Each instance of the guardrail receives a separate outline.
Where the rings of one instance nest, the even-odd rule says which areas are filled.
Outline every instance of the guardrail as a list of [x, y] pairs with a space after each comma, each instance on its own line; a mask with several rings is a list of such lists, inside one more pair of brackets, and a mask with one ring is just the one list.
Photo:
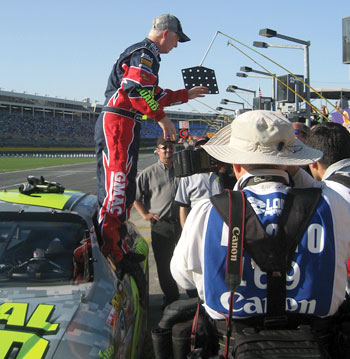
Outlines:
[[[17, 151], [0, 151], [0, 157], [24, 157], [47, 158], [92, 158], [96, 157], [95, 152], [93, 151], [71, 151], [67, 150], [63, 151], [53, 151], [45, 150], [40, 152], [38, 151]], [[139, 153], [151, 153], [154, 149], [154, 147], [144, 147], [140, 148]]]
[[96, 157], [94, 152], [70, 152], [66, 151], [64, 152], [60, 152], [54, 151], [56, 152], [0, 152], [0, 157], [24, 157], [45, 158], [92, 158]]

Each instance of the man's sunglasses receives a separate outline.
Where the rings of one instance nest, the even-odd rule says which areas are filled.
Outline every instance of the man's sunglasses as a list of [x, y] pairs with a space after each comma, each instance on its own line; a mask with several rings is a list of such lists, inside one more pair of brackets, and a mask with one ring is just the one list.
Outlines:
[[173, 150], [174, 149], [174, 145], [170, 144], [172, 145], [164, 145], [161, 147], [159, 147], [159, 149], [164, 150], [164, 151], [168, 149]]

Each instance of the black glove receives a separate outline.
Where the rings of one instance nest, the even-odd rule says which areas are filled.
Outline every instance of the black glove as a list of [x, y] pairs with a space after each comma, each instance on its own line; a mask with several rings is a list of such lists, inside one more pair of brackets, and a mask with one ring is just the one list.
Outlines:
[[124, 254], [123, 260], [125, 260], [131, 262], [137, 262], [137, 263], [141, 262], [145, 260], [145, 256], [142, 254], [137, 253], [135, 252], [129, 251], [125, 256]]
[[143, 304], [146, 293], [147, 285], [147, 281], [143, 270], [140, 263], [145, 259], [145, 255], [136, 253], [131, 251], [124, 255], [122, 260], [116, 263], [117, 271], [122, 277], [126, 273], [132, 276], [135, 281], [139, 291], [139, 295], [141, 304]]
[[136, 271], [142, 270], [140, 263], [141, 262], [145, 259], [145, 255], [129, 251], [122, 259], [122, 260], [116, 263], [117, 271], [121, 272], [122, 275], [126, 273], [131, 274], [131, 275]]

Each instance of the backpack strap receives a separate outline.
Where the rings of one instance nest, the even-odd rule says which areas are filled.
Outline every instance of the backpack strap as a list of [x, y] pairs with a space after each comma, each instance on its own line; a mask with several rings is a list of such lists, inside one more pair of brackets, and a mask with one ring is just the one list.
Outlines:
[[288, 193], [289, 197], [287, 205], [290, 206], [289, 213], [286, 214], [284, 218], [282, 214], [282, 224], [279, 229], [283, 235], [287, 237], [287, 243], [286, 266], [288, 270], [291, 266], [291, 265], [296, 249], [304, 233], [307, 225], [314, 213], [320, 200], [322, 191], [321, 188], [313, 188], [301, 189], [293, 188]]
[[337, 173], [333, 174], [325, 180], [330, 180], [336, 182], [337, 182], [349, 188], [350, 188], [350, 177], [346, 175], [344, 175], [340, 173]]
[[[267, 312], [268, 316], [265, 321], [265, 327], [271, 327], [281, 325], [281, 320], [286, 322], [285, 313], [286, 289], [286, 273], [291, 267], [293, 258], [297, 247], [316, 208], [320, 198], [321, 193], [321, 189], [317, 188], [309, 189], [291, 189], [287, 196], [283, 211], [278, 225], [278, 229], [274, 241], [275, 249], [272, 256], [265, 262], [267, 275]], [[274, 267], [276, 263], [279, 267]]]

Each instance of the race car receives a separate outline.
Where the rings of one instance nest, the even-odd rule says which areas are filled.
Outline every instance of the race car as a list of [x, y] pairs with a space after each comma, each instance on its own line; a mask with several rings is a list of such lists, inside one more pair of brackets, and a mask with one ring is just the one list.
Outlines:
[[140, 299], [138, 283], [132, 276], [120, 270], [101, 253], [98, 233], [95, 229], [97, 206], [96, 195], [75, 191], [65, 190], [62, 185], [29, 176], [27, 182], [18, 189], [0, 192], [0, 359], [45, 359], [140, 358], [147, 327], [148, 287], [148, 244], [137, 231], [131, 222], [127, 223], [128, 233], [128, 243], [132, 250], [145, 256], [145, 260], [139, 263], [146, 290]]

